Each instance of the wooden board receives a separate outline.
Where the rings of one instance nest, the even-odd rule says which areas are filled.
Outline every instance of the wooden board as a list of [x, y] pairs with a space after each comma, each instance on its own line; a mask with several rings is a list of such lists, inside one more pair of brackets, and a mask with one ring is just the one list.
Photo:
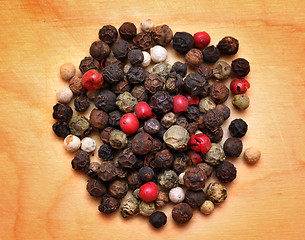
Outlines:
[[[237, 1], [116, 1], [95, 1], [2, 0], [0, 8], [0, 48], [1, 52], [0, 63], [0, 108], [1, 112], [0, 169], [0, 239], [180, 239], [304, 239], [305, 231], [304, 227], [305, 211], [304, 204], [305, 160], [304, 139], [305, 101], [304, 94], [305, 1]], [[77, 67], [82, 57], [87, 56], [90, 43], [98, 39], [97, 32], [104, 24], [112, 24], [118, 27], [125, 21], [135, 22], [139, 26], [140, 20], [150, 18], [157, 24], [167, 23], [174, 31], [186, 31], [193, 33], [202, 30], [209, 32], [212, 39], [211, 44], [216, 44], [224, 36], [231, 35], [240, 40], [240, 50], [236, 57], [244, 57], [251, 62], [251, 72], [248, 78], [251, 83], [250, 95], [251, 107], [241, 114], [234, 110], [225, 127], [236, 117], [243, 117], [249, 123], [249, 130], [244, 140], [244, 147], [257, 146], [262, 150], [262, 159], [256, 166], [248, 166], [241, 158], [233, 160], [238, 170], [238, 176], [235, 182], [228, 184], [228, 199], [215, 209], [214, 213], [207, 217], [195, 211], [192, 221], [184, 227], [173, 223], [170, 213], [171, 206], [165, 209], [169, 222], [164, 228], [157, 231], [150, 226], [146, 218], [140, 217], [123, 220], [118, 213], [111, 216], [104, 216], [97, 211], [98, 201], [90, 197], [85, 190], [87, 178], [71, 169], [70, 162], [74, 155], [65, 151], [61, 140], [52, 133], [52, 107], [56, 101], [55, 94], [60, 87], [68, 85], [59, 76], [59, 66], [66, 62], [73, 62]], [[169, 50], [169, 63], [173, 62], [179, 55]]]

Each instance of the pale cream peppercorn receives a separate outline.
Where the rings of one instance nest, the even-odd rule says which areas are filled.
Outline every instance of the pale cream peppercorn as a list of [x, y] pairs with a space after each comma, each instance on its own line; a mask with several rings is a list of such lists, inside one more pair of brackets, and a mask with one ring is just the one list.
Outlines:
[[56, 95], [57, 99], [60, 103], [66, 103], [66, 104], [70, 102], [71, 101], [73, 97], [73, 93], [69, 87], [64, 87], [62, 88], [58, 91]]
[[86, 137], [82, 139], [81, 144], [81, 149], [84, 151], [89, 153], [94, 151], [96, 148], [96, 141], [93, 139], [89, 137]]
[[203, 134], [203, 132], [199, 130], [198, 129], [195, 133], [195, 135], [199, 134]]
[[214, 205], [212, 201], [208, 200], [206, 200], [200, 207], [200, 212], [206, 215], [208, 215], [212, 213], [214, 209]]
[[127, 74], [127, 73], [131, 67], [132, 65], [129, 63], [125, 64], [125, 65], [123, 69], [124, 73]]
[[254, 147], [249, 147], [251, 148], [246, 149], [244, 153], [244, 159], [245, 159], [247, 163], [253, 164], [257, 162], [260, 158], [261, 157], [261, 153], [259, 149]]
[[165, 128], [169, 128], [170, 126], [176, 122], [176, 116], [173, 112], [169, 112], [167, 113], [162, 117], [161, 121], [161, 125], [165, 127]]
[[142, 20], [141, 23], [141, 30], [144, 32], [150, 32], [152, 31], [154, 26], [154, 22], [150, 19], [146, 19], [148, 20]]
[[151, 57], [149, 53], [145, 51], [142, 51], [143, 55], [144, 55], [144, 59], [141, 65], [143, 66], [141, 67], [146, 67], [150, 65], [151, 61]]
[[64, 140], [64, 146], [66, 150], [70, 152], [74, 152], [78, 150], [79, 149], [81, 145], [81, 141], [80, 138], [74, 135], [71, 134], [67, 136]]
[[185, 174], [185, 172], [183, 172], [179, 174], [178, 178], [178, 182], [180, 185], [184, 185], [184, 178], [183, 178]]
[[65, 80], [70, 80], [74, 75], [75, 77], [76, 70], [75, 66], [71, 63], [67, 63], [63, 64], [60, 68], [60, 73], [61, 77]]
[[169, 192], [169, 198], [171, 202], [175, 203], [179, 203], [183, 201], [185, 197], [185, 195], [184, 190], [180, 187], [174, 187], [176, 188], [172, 188]]
[[150, 49], [151, 59], [153, 62], [158, 63], [165, 61], [167, 57], [167, 50], [163, 47], [159, 45], [157, 45], [155, 46]]

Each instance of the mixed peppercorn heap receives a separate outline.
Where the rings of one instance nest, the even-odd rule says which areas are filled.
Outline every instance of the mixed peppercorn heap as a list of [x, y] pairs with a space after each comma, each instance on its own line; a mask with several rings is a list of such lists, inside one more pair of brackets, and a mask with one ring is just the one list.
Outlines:
[[[232, 37], [225, 37], [215, 46], [209, 46], [210, 36], [205, 32], [198, 32], [193, 36], [186, 32], [174, 32], [166, 25], [155, 26], [151, 20], [141, 22], [142, 32], [138, 33], [135, 24], [126, 21], [118, 30], [112, 25], [103, 26], [99, 32], [100, 41], [93, 42], [90, 48], [90, 56], [81, 60], [79, 68], [83, 75], [78, 78], [75, 68], [72, 64], [63, 64], [60, 70], [61, 77], [69, 82], [69, 87], [62, 88], [57, 94], [58, 103], [54, 106], [53, 118], [59, 121], [53, 125], [53, 130], [58, 137], [64, 138], [64, 146], [68, 151], [76, 152], [72, 164], [73, 169], [82, 170], [91, 178], [87, 184], [87, 190], [92, 197], [102, 198], [98, 210], [108, 215], [120, 208], [123, 218], [138, 214], [150, 217], [150, 223], [158, 229], [168, 221], [164, 212], [156, 211], [170, 201], [176, 204], [172, 210], [172, 218], [178, 223], [187, 223], [192, 217], [194, 208], [199, 208], [203, 214], [209, 214], [214, 210], [214, 205], [223, 202], [227, 196], [227, 189], [223, 184], [231, 182], [236, 178], [236, 167], [225, 157], [239, 157], [243, 148], [241, 138], [246, 134], [248, 127], [245, 121], [238, 119], [233, 120], [229, 127], [230, 136], [221, 147], [219, 143], [223, 137], [222, 123], [230, 117], [230, 108], [223, 104], [228, 98], [230, 89], [221, 81], [233, 76], [230, 86], [231, 92], [234, 96], [231, 104], [239, 110], [245, 110], [249, 105], [249, 99], [245, 94], [250, 85], [244, 77], [250, 72], [249, 62], [242, 58], [235, 59], [231, 64], [219, 59], [222, 55], [232, 55], [237, 53], [239, 46], [238, 40]], [[167, 57], [166, 46], [172, 43], [174, 49], [181, 54], [185, 54], [186, 63], [176, 62], [172, 65], [164, 62]], [[93, 131], [98, 131], [103, 144], [98, 149], [99, 162], [90, 162], [90, 153], [96, 149], [96, 141], [88, 136]], [[260, 153], [256, 148], [250, 148], [245, 154], [246, 161], [253, 163], [259, 159]], [[85, 113], [90, 105], [92, 99], [96, 108], [90, 112], [89, 118], [75, 112]], [[213, 172], [221, 183], [213, 182], [205, 188], [206, 182]], [[197, 71], [187, 74], [187, 65], [195, 67]], [[130, 188], [133, 192], [132, 196], [120, 202], [126, 195]], [[75, 113], [69, 105], [74, 95]], [[150, 65], [152, 60], [155, 64], [150, 71], [144, 69]]]

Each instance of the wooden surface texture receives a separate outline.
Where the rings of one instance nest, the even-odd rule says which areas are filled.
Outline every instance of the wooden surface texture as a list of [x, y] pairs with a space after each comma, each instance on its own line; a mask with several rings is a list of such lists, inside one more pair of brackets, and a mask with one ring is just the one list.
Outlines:
[[[304, 65], [305, 61], [305, 1], [262, 0], [258, 1], [217, 1], [213, 0], [207, 1], [134, 1], [88, 1], [36, 0], [0, 0], [0, 112], [0, 160], [0, 240], [51, 239], [186, 239], [305, 239], [305, 209], [304, 205], [305, 161], [304, 133], [305, 129]], [[118, 27], [125, 21], [135, 22], [138, 27], [140, 20], [150, 18], [157, 24], [167, 23], [174, 31], [186, 31], [192, 33], [203, 30], [210, 32], [212, 44], [217, 44], [222, 37], [231, 35], [240, 40], [240, 50], [236, 57], [244, 57], [250, 61], [251, 69], [248, 79], [252, 84], [248, 94], [251, 100], [250, 108], [241, 114], [234, 110], [225, 125], [226, 132], [230, 121], [237, 117], [245, 118], [250, 128], [243, 141], [245, 147], [255, 146], [261, 148], [262, 160], [254, 166], [246, 165], [241, 157], [233, 161], [238, 171], [237, 179], [228, 186], [228, 199], [216, 208], [212, 216], [203, 216], [197, 209], [189, 225], [181, 226], [173, 223], [170, 212], [172, 205], [164, 209], [168, 216], [168, 224], [158, 231], [152, 228], [145, 217], [123, 219], [118, 213], [105, 217], [97, 209], [99, 202], [89, 196], [85, 189], [87, 178], [71, 169], [70, 163], [73, 155], [65, 151], [61, 140], [52, 133], [51, 126], [55, 122], [52, 118], [52, 107], [56, 102], [55, 92], [67, 83], [59, 78], [59, 66], [66, 62], [71, 62], [77, 66], [82, 58], [88, 55], [89, 44], [98, 39], [98, 31], [103, 25], [110, 24]], [[168, 62], [173, 63], [175, 59], [182, 59], [170, 49]]]

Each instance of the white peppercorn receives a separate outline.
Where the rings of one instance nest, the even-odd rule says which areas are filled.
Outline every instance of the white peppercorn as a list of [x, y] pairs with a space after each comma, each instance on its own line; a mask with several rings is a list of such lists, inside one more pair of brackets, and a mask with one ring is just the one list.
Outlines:
[[82, 139], [81, 144], [81, 149], [84, 151], [89, 153], [94, 151], [96, 148], [96, 141], [93, 139], [89, 137], [86, 137]]
[[172, 124], [176, 122], [176, 116], [173, 112], [169, 112], [167, 113], [162, 117], [161, 121], [161, 125], [165, 127], [165, 128], [169, 128]]
[[151, 57], [149, 53], [145, 51], [142, 51], [143, 55], [144, 55], [144, 59], [141, 65], [143, 66], [141, 67], [146, 67], [150, 65], [151, 61]]
[[165, 61], [167, 57], [167, 50], [163, 47], [159, 45], [158, 45], [156, 46], [155, 46], [150, 49], [151, 59], [153, 62], [158, 63]]
[[172, 188], [169, 192], [169, 198], [171, 202], [175, 203], [179, 203], [183, 201], [185, 197], [185, 195], [184, 190], [180, 187], [174, 187], [176, 188]]
[[56, 95], [57, 99], [60, 103], [66, 103], [66, 104], [70, 102], [71, 101], [73, 97], [73, 93], [69, 87], [64, 87], [62, 88], [58, 91]]
[[70, 152], [74, 152], [78, 150], [79, 149], [81, 145], [81, 141], [80, 138], [74, 135], [71, 134], [67, 136], [64, 140], [64, 146], [66, 150]]
[[178, 178], [178, 182], [180, 185], [184, 185], [184, 178], [183, 178], [185, 174], [185, 172], [183, 172], [179, 174]]
[[150, 32], [152, 31], [154, 26], [154, 22], [150, 19], [146, 19], [148, 20], [142, 20], [141, 23], [141, 30], [144, 32]]
[[254, 147], [249, 147], [251, 148], [246, 149], [244, 153], [244, 159], [245, 159], [247, 163], [253, 164], [257, 162], [260, 158], [261, 157], [261, 153], [259, 149]]
[[63, 64], [60, 68], [60, 74], [63, 79], [68, 81], [69, 80], [75, 75], [76, 71], [76, 70], [75, 66], [71, 63], [67, 63]]
[[214, 203], [212, 201], [208, 200], [206, 200], [200, 207], [200, 212], [206, 215], [208, 215], [212, 213], [214, 209]]

